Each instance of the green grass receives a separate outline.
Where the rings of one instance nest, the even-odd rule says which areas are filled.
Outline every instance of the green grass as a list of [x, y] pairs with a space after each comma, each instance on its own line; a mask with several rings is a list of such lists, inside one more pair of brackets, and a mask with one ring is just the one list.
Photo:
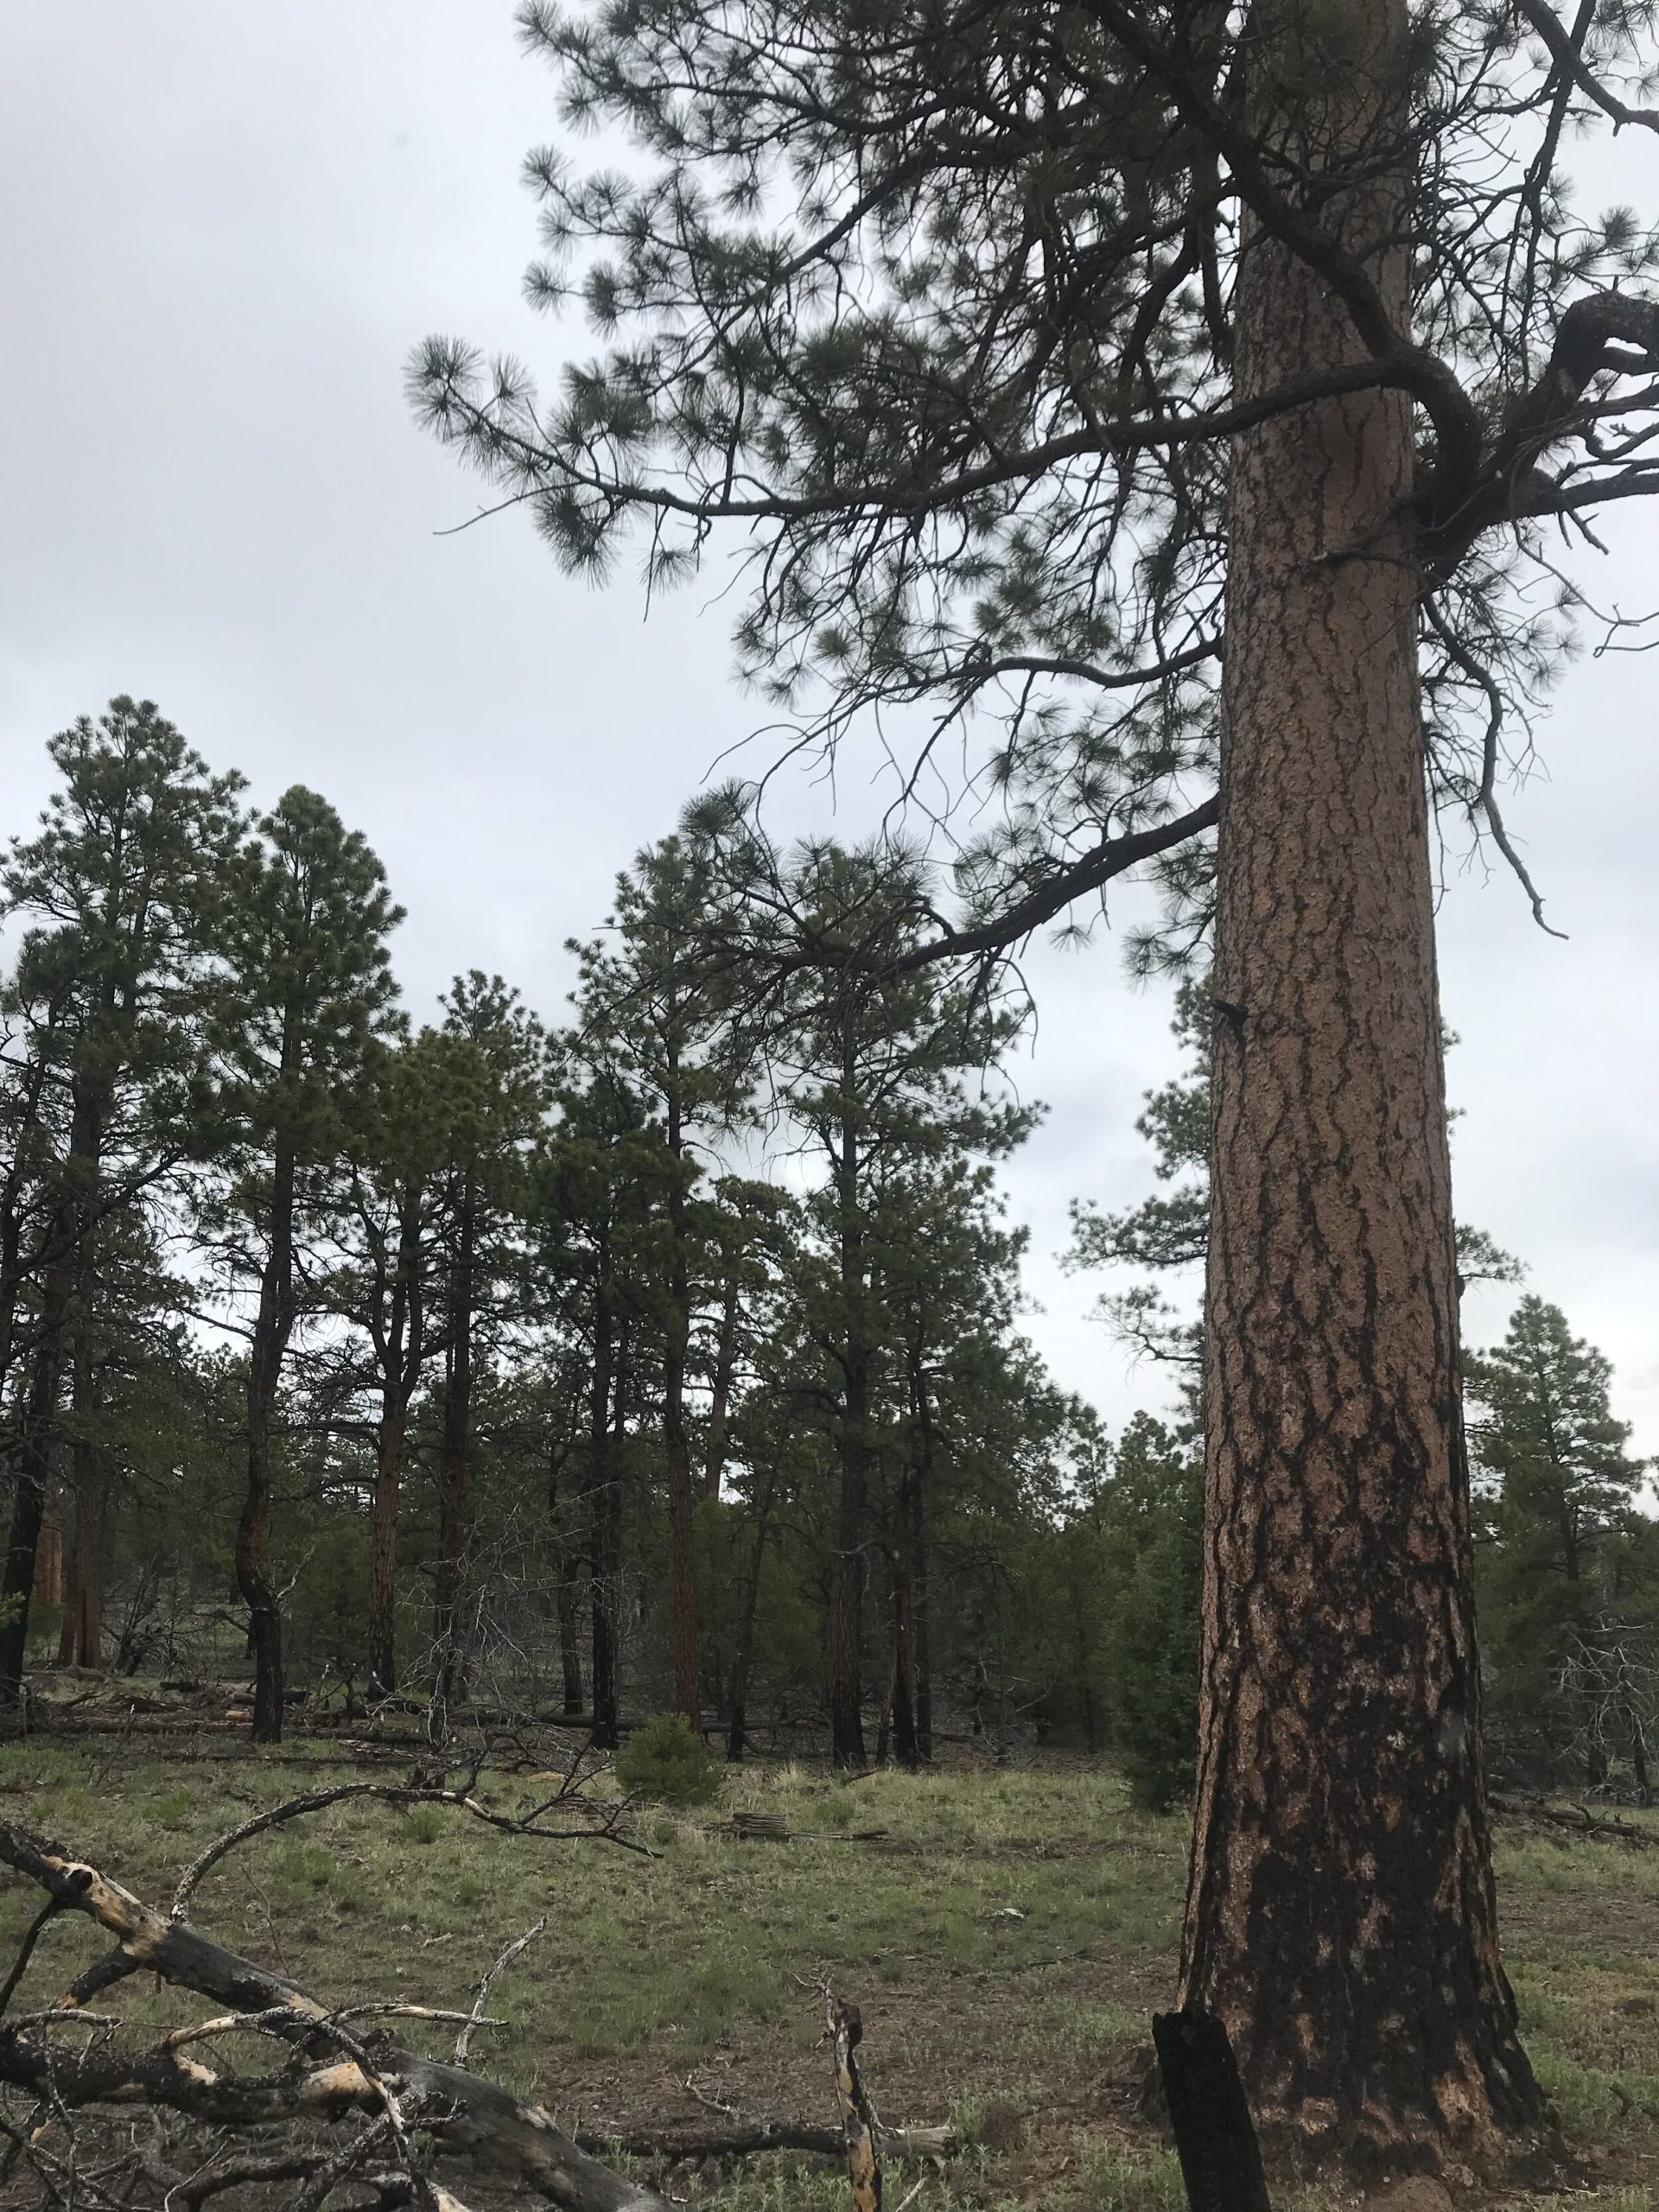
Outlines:
[[[489, 2010], [505, 2024], [475, 2038], [474, 2063], [564, 2115], [691, 2113], [676, 2079], [697, 2071], [741, 2107], [828, 2120], [832, 2109], [817, 1984], [825, 1975], [862, 2005], [867, 2075], [884, 2118], [922, 2123], [950, 2118], [967, 2147], [926, 2189], [924, 2212], [1167, 2212], [1183, 2202], [1174, 2163], [1130, 2116], [1133, 2094], [1103, 2100], [1103, 2082], [1135, 2082], [1146, 2062], [1148, 2010], [1169, 1994], [1184, 1872], [1185, 1822], [1135, 1812], [1121, 1783], [1096, 1764], [1053, 1763], [1030, 1771], [874, 1777], [849, 1786], [798, 1765], [747, 1769], [727, 1788], [728, 1802], [787, 1815], [788, 1843], [734, 1841], [714, 1812], [649, 1813], [638, 1830], [649, 1858], [597, 1842], [542, 1843], [505, 1837], [448, 1808], [349, 1802], [252, 1839], [208, 1874], [192, 1915], [227, 1945], [276, 1965], [325, 1999], [396, 1996], [460, 2007], [504, 1942], [544, 1918], [545, 1932], [493, 1991]], [[1659, 2212], [1659, 1850], [1517, 1833], [1503, 1834], [1497, 1854], [1510, 1961], [1529, 2049], [1566, 2136], [1607, 2182], [1566, 2197], [1504, 2196], [1503, 2205]], [[277, 1756], [174, 1764], [92, 1746], [22, 1746], [0, 1753], [0, 1808], [58, 1838], [141, 1896], [164, 1904], [181, 1868], [228, 1827], [334, 1777]], [[844, 2183], [834, 2171], [773, 2159], [696, 2195], [726, 2212], [844, 2212]], [[99, 1948], [94, 1930], [66, 1916], [48, 1926], [18, 2002], [51, 2000]], [[141, 2024], [188, 2016], [188, 2001], [135, 1980], [122, 2010]], [[37, 1908], [32, 1891], [0, 1885], [0, 1959]], [[1312, 2190], [1278, 2191], [1281, 2212], [1317, 2212], [1351, 2201]], [[480, 1793], [504, 1811], [527, 1802], [528, 1783], [496, 1775]], [[410, 2025], [410, 2040], [444, 2049], [451, 2031]]]

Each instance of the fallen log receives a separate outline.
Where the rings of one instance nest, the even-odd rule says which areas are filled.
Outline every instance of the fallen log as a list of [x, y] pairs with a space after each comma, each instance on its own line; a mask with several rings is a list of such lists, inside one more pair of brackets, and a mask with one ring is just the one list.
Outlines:
[[1517, 1800], [1492, 1795], [1488, 1798], [1492, 1811], [1505, 1818], [1560, 1829], [1586, 1840], [1615, 1841], [1632, 1848], [1659, 1848], [1659, 1831], [1646, 1829], [1617, 1817], [1593, 1815], [1582, 1805], [1567, 1809], [1553, 1807], [1541, 1800]]
[[[192, 2044], [243, 2025], [279, 2038], [306, 2063], [267, 2077], [233, 2075], [187, 2050], [179, 2032], [143, 2052], [118, 2049], [105, 2033], [67, 2049], [55, 2036], [51, 2014], [0, 2020], [0, 2080], [31, 2092], [54, 2112], [149, 2102], [222, 2126], [264, 2126], [301, 2119], [337, 2121], [351, 2114], [416, 2116], [439, 2151], [522, 2183], [569, 2212], [670, 2212], [666, 2201], [645, 2184], [618, 2174], [564, 2133], [545, 2109], [456, 2064], [427, 2059], [379, 2036], [361, 2041], [334, 2014], [289, 1979], [232, 1952], [182, 1918], [170, 1918], [146, 1905], [97, 1869], [22, 1827], [0, 1821], [0, 1861], [36, 1884], [58, 1910], [85, 1915], [117, 1938], [116, 1948], [94, 1962], [58, 2003], [57, 2012], [66, 2028], [98, 1992], [141, 1969], [209, 1999], [232, 2016], [186, 2031]], [[429, 2203], [442, 2203], [442, 2193], [428, 2189]]]
[[730, 1832], [738, 1839], [787, 1840], [789, 1834], [787, 1816], [780, 1811], [733, 1811], [730, 1819]]
[[[839, 2158], [846, 2154], [846, 2137], [842, 2127], [795, 2121], [735, 2117], [725, 2125], [670, 2122], [644, 2129], [578, 2130], [573, 2137], [580, 2147], [601, 2154], [613, 2147], [629, 2156], [669, 2162], [751, 2156], [773, 2152], [798, 2152]], [[899, 2160], [935, 2159], [950, 2155], [958, 2146], [951, 2126], [943, 2126], [879, 2130], [880, 2152]]]

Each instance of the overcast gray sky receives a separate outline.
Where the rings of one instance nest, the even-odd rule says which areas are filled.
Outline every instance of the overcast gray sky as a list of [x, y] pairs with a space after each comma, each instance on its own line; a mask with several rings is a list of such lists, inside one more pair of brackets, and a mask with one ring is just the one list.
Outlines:
[[[296, 779], [320, 788], [379, 850], [408, 913], [396, 957], [417, 1014], [459, 968], [499, 969], [553, 1019], [570, 981], [563, 941], [603, 918], [613, 871], [654, 836], [757, 711], [732, 685], [718, 580], [645, 611], [627, 581], [601, 594], [561, 575], [516, 518], [442, 537], [479, 504], [476, 487], [410, 423], [400, 391], [406, 352], [433, 329], [518, 351], [546, 376], [583, 334], [532, 317], [518, 290], [534, 238], [519, 158], [556, 132], [550, 79], [517, 52], [505, 0], [290, 0], [260, 9], [209, 0], [5, 0], [0, 24], [0, 658], [1, 831], [26, 827], [46, 793], [44, 738], [120, 690], [153, 697], [215, 766], [239, 766], [265, 803]], [[1530, 1281], [1616, 1362], [1616, 1403], [1644, 1451], [1659, 1453], [1659, 892], [1652, 852], [1659, 784], [1654, 693], [1659, 663], [1612, 657], [1572, 671], [1542, 743], [1547, 768], [1508, 810], [1567, 944], [1540, 934], [1508, 876], [1454, 875], [1441, 914], [1446, 1016], [1463, 1040], [1452, 1062], [1459, 1209], [1527, 1260]], [[1129, 993], [1108, 938], [1083, 950], [1033, 953], [1041, 1024], [1019, 1080], [1052, 1110], [1007, 1179], [1014, 1210], [1033, 1230], [1031, 1328], [1062, 1382], [1090, 1395], [1112, 1421], [1166, 1395], [1087, 1319], [1096, 1286], [1058, 1272], [1071, 1195], [1131, 1204], [1153, 1186], [1147, 1154], [1131, 1128], [1141, 1091], [1172, 1071], [1166, 995]], [[1659, 602], [1659, 524], [1626, 509], [1605, 531], [1616, 557], [1589, 581], [1628, 613]], [[1609, 194], [1654, 205], [1659, 146], [1633, 132]], [[1510, 1294], [1482, 1290], [1468, 1301], [1472, 1340], [1502, 1332]], [[783, 802], [797, 821], [829, 798], [797, 790]]]

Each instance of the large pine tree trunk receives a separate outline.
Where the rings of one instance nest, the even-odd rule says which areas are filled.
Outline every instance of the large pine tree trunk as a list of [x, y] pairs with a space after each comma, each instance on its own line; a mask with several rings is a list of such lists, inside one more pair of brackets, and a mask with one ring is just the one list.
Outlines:
[[[1466, 1472], [1461, 1433], [1456, 1289], [1416, 658], [1416, 588], [1408, 521], [1414, 446], [1408, 406], [1392, 394], [1332, 401], [1274, 420], [1237, 441], [1233, 462], [1216, 964], [1211, 1208], [1206, 1306], [1207, 1497], [1201, 1737], [1194, 1849], [1184, 1938], [1183, 2001], [1217, 2012], [1231, 2033], [1255, 2109], [1316, 2142], [1383, 2155], [1533, 2121], [1540, 2107], [1498, 1957], [1480, 1743]], [[1281, 0], [1255, 15], [1256, 112], [1324, 68], [1328, 92], [1300, 149], [1351, 146], [1394, 96], [1405, 30], [1405, 0], [1351, 0], [1313, 15]], [[1357, 354], [1349, 317], [1307, 269], [1259, 232], [1248, 234], [1236, 297], [1239, 397]], [[1385, 176], [1369, 200], [1327, 206], [1322, 219], [1367, 246], [1402, 203]], [[1408, 318], [1407, 250], [1399, 231], [1370, 265], [1401, 327]], [[1325, 54], [1293, 52], [1289, 24], [1300, 16], [1331, 41]]]

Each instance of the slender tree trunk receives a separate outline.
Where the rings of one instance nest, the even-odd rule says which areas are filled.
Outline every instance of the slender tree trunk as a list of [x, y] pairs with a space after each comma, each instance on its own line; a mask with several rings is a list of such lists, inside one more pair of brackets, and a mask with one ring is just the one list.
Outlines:
[[848, 1348], [840, 1445], [840, 1487], [837, 1505], [836, 1549], [832, 1566], [826, 1650], [826, 1689], [830, 1723], [832, 1758], [838, 1766], [860, 1769], [865, 1764], [861, 1680], [862, 1607], [868, 1473], [869, 1395], [867, 1356], [861, 1342]]
[[60, 1402], [77, 1309], [86, 1293], [90, 1242], [97, 1211], [97, 1189], [104, 1126], [104, 1096], [86, 1085], [77, 1088], [60, 1194], [54, 1206], [44, 1246], [45, 1267], [31, 1369], [23, 1402], [16, 1463], [16, 1488], [3, 1577], [0, 1581], [0, 1708], [21, 1705], [36, 1554], [60, 1427]]
[[926, 1524], [927, 1495], [933, 1464], [932, 1408], [920, 1341], [913, 1338], [909, 1351], [912, 1430], [911, 1456], [900, 1500], [901, 1540], [905, 1568], [909, 1693], [912, 1702], [915, 1759], [918, 1764], [932, 1759], [929, 1567]]
[[468, 1536], [468, 1476], [478, 1204], [474, 1182], [469, 1173], [464, 1182], [448, 1305], [446, 1370], [438, 1479], [438, 1550], [435, 1581], [435, 1696], [444, 1706], [463, 1693], [464, 1661], [459, 1628], [461, 1589]]
[[73, 1274], [67, 1262], [49, 1271], [44, 1288], [40, 1327], [20, 1427], [15, 1491], [3, 1588], [3, 1612], [0, 1614], [0, 1700], [11, 1709], [20, 1707], [38, 1547], [56, 1434], [66, 1357], [64, 1344], [73, 1292]]
[[590, 1445], [590, 1594], [591, 1662], [594, 1745], [613, 1751], [620, 1742], [617, 1669], [617, 1579], [620, 1567], [619, 1521], [611, 1399], [613, 1381], [619, 1409], [625, 1383], [626, 1356], [616, 1357], [613, 1287], [609, 1281], [608, 1243], [601, 1257], [602, 1275], [597, 1295]]
[[671, 1181], [668, 1199], [671, 1246], [668, 1312], [664, 1338], [663, 1425], [670, 1504], [671, 1588], [675, 1709], [696, 1729], [701, 1726], [696, 1581], [696, 1497], [684, 1410], [684, 1383], [690, 1329], [690, 1275], [681, 1121], [677, 1094], [678, 1065], [671, 1053], [666, 1131]]
[[753, 1543], [748, 1574], [746, 1580], [729, 1688], [727, 1755], [730, 1762], [741, 1763], [746, 1752], [747, 1711], [752, 1669], [759, 1597], [775, 1491], [775, 1477], [769, 1472], [757, 1502]]
[[407, 1408], [401, 1377], [383, 1377], [380, 1415], [376, 1446], [376, 1471], [372, 1513], [367, 1656], [369, 1695], [372, 1698], [390, 1697], [396, 1689], [397, 1525], [406, 1436]]
[[725, 1284], [713, 1368], [704, 1478], [705, 1495], [712, 1500], [720, 1498], [727, 1454], [732, 1390], [734, 1386], [741, 1302], [740, 1288], [734, 1274]]
[[[1255, 2111], [1313, 2142], [1389, 2158], [1535, 2121], [1541, 2108], [1498, 1956], [1480, 1740], [1466, 1471], [1460, 1423], [1457, 1304], [1416, 658], [1410, 413], [1397, 395], [1328, 401], [1271, 421], [1237, 440], [1233, 461], [1216, 956], [1211, 1202], [1206, 1307], [1207, 1495], [1201, 1736], [1192, 1865], [1184, 1936], [1182, 1998], [1225, 2021]], [[1322, 106], [1300, 143], [1314, 162], [1395, 116], [1406, 28], [1405, 0], [1348, 0], [1316, 14], [1281, 0], [1255, 16], [1258, 112], [1294, 95]], [[1359, 341], [1325, 286], [1275, 243], [1248, 229], [1236, 296], [1238, 396], [1354, 358]], [[1403, 194], [1384, 175], [1363, 204], [1327, 203], [1321, 219], [1358, 248], [1388, 238], [1369, 265], [1402, 329], [1410, 311]]]
[[0, 1192], [0, 1390], [9, 1378], [16, 1341], [16, 1311], [22, 1287], [39, 1254], [24, 1258], [22, 1242], [24, 1208], [30, 1169], [30, 1136], [39, 1127], [48, 1056], [43, 1043], [31, 1063], [16, 1117], [13, 1122], [11, 1156]]
[[895, 1567], [893, 1601], [892, 1710], [893, 1752], [901, 1764], [912, 1770], [921, 1764], [916, 1723], [913, 1632], [913, 1590], [908, 1552], [907, 1531], [903, 1520], [905, 1500], [901, 1505], [899, 1548]]
[[860, 1205], [861, 1147], [855, 1121], [858, 1075], [856, 1039], [849, 1007], [842, 1028], [840, 1117], [836, 1164], [842, 1341], [836, 1350], [843, 1385], [839, 1440], [840, 1482], [826, 1637], [825, 1681], [834, 1763], [846, 1769], [865, 1765], [861, 1680], [862, 1609], [870, 1408], [869, 1352], [865, 1333], [866, 1273]]
[[233, 1548], [237, 1587], [250, 1612], [249, 1647], [256, 1674], [251, 1736], [256, 1742], [279, 1742], [284, 1723], [282, 1617], [265, 1565], [272, 1434], [282, 1366], [295, 1321], [294, 1251], [296, 1166], [292, 1147], [283, 1140], [275, 1151], [267, 1249], [250, 1354], [246, 1401], [247, 1427], [246, 1484]]
[[423, 1236], [425, 1193], [419, 1179], [411, 1179], [403, 1186], [397, 1203], [397, 1236], [395, 1265], [388, 1269], [385, 1246], [376, 1232], [372, 1331], [381, 1376], [381, 1408], [377, 1436], [376, 1477], [372, 1514], [368, 1640], [368, 1692], [372, 1697], [390, 1697], [396, 1687], [397, 1529], [407, 1439], [408, 1412], [426, 1354]]
[[568, 1715], [580, 1714], [583, 1708], [583, 1689], [579, 1633], [577, 1589], [577, 1561], [570, 1547], [562, 1546], [556, 1563], [556, 1603], [562, 1675], [563, 1712]]
[[582, 1678], [578, 1630], [577, 1590], [578, 1556], [567, 1524], [559, 1482], [569, 1449], [556, 1434], [549, 1448], [547, 1508], [554, 1580], [554, 1591], [562, 1673], [563, 1712], [569, 1716], [582, 1712]]
[[98, 1395], [90, 1313], [84, 1297], [75, 1317], [72, 1403], [75, 1421], [71, 1448], [72, 1521], [60, 1630], [59, 1662], [97, 1669], [100, 1664], [107, 1508], [104, 1456], [92, 1431]]

